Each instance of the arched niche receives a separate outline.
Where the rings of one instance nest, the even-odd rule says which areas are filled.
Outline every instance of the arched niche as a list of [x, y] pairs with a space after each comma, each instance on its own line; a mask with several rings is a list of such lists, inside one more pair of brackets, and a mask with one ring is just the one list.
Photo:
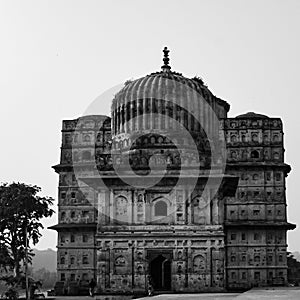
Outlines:
[[151, 211], [151, 222], [162, 224], [170, 224], [173, 220], [173, 215], [171, 209], [171, 202], [170, 200], [163, 197], [161, 197], [154, 199], [151, 203], [150, 209]]
[[129, 222], [129, 213], [131, 209], [130, 205], [129, 207], [129, 202], [126, 197], [122, 195], [119, 195], [115, 197], [115, 205], [114, 218], [116, 222], [126, 223]]
[[204, 256], [202, 255], [196, 255], [193, 259], [193, 272], [197, 274], [202, 274], [206, 272], [206, 260]]
[[210, 210], [209, 200], [201, 196], [196, 196], [192, 201], [192, 219], [194, 224], [204, 225], [208, 223], [209, 223], [208, 217], [209, 215], [209, 208]]

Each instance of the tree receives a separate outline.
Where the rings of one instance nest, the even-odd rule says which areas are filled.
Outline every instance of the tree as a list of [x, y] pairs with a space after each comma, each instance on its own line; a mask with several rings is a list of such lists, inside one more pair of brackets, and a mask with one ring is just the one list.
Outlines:
[[41, 281], [43, 284], [43, 288], [52, 288], [55, 284], [57, 279], [56, 272], [51, 272], [43, 267], [43, 268], [36, 270], [32, 270], [32, 275], [33, 279], [37, 281]]
[[34, 245], [37, 244], [41, 235], [40, 230], [44, 228], [40, 220], [43, 218], [52, 216], [54, 212], [50, 207], [53, 203], [54, 199], [50, 197], [42, 197], [37, 195], [41, 191], [40, 187], [33, 185], [27, 185], [23, 183], [11, 183], [13, 184], [3, 183], [0, 187], [0, 266], [13, 269], [13, 276], [16, 282], [21, 277], [22, 273], [22, 263], [26, 257], [27, 252], [30, 262], [33, 254], [30, 250], [29, 241]]

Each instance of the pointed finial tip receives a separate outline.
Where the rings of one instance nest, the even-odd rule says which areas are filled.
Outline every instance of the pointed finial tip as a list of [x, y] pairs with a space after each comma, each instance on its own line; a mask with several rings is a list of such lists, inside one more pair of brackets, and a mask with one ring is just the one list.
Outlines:
[[172, 68], [169, 65], [169, 55], [170, 49], [169, 51], [167, 47], [164, 47], [163, 51], [164, 55], [163, 61], [164, 63], [162, 67], [162, 70], [164, 71], [168, 71]]

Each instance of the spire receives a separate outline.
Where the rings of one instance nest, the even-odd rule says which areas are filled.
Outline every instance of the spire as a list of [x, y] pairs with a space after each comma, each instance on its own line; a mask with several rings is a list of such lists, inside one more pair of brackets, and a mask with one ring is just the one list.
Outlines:
[[161, 67], [164, 72], [169, 72], [171, 68], [169, 65], [169, 52], [170, 52], [167, 47], [164, 47], [163, 51], [164, 55], [163, 61], [164, 63], [165, 64]]

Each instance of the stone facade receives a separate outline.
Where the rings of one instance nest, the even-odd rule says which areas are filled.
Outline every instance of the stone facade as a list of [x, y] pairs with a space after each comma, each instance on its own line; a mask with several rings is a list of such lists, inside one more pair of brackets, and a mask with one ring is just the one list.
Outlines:
[[248, 113], [234, 118], [228, 118], [224, 123], [224, 128], [226, 132], [228, 157], [227, 172], [239, 177], [239, 183], [235, 197], [227, 199], [226, 204], [227, 251], [227, 278], [229, 287], [248, 287], [252, 285], [271, 285], [275, 283], [286, 282], [287, 278], [286, 253], [287, 247], [286, 230], [294, 227], [287, 223], [286, 208], [286, 187], [285, 180], [290, 170], [290, 166], [284, 163], [283, 128], [282, 121], [278, 118], [269, 118], [265, 116], [252, 113]]
[[[63, 121], [62, 136], [61, 162], [53, 168], [59, 175], [59, 223], [51, 228], [58, 230], [58, 279], [71, 294], [71, 286], [86, 287], [89, 280], [95, 277], [98, 293], [146, 293], [150, 283], [156, 291], [164, 290], [179, 292], [221, 291], [228, 289], [244, 289], [260, 285], [285, 284], [287, 276], [286, 253], [287, 246], [286, 233], [288, 229], [294, 229], [294, 225], [287, 223], [286, 212], [285, 179], [291, 167], [284, 163], [283, 132], [281, 119], [250, 113], [233, 118], [227, 118], [228, 103], [214, 96], [199, 78], [189, 79], [171, 70], [166, 62], [161, 71], [126, 84], [113, 101], [111, 118], [104, 116], [86, 116], [79, 119]], [[214, 145], [216, 156], [212, 157], [210, 133], [224, 133], [226, 143]], [[163, 116], [173, 118], [189, 132], [196, 145], [193, 149], [178, 125]], [[217, 186], [218, 173], [209, 171], [217, 169], [222, 159], [226, 161], [225, 175]], [[204, 104], [183, 88], [172, 87], [174, 82], [193, 89], [204, 99]], [[147, 176], [148, 184], [153, 179], [153, 185], [145, 187], [143, 176]], [[172, 102], [163, 99], [166, 95], [177, 99]], [[127, 160], [134, 173], [130, 173], [126, 167]], [[214, 113], [219, 122], [213, 121]], [[207, 102], [212, 110], [206, 109]], [[121, 175], [130, 181], [122, 180]]]

